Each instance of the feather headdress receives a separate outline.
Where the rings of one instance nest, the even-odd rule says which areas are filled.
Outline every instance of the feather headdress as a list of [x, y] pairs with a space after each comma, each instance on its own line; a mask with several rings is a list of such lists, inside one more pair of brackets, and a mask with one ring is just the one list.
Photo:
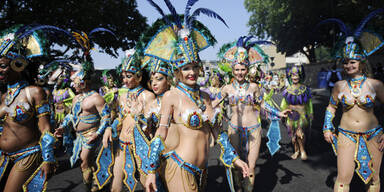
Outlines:
[[238, 64], [247, 65], [245, 66], [253, 65], [259, 63], [267, 63], [269, 62], [269, 58], [264, 52], [258, 45], [263, 44], [272, 44], [271, 42], [267, 41], [249, 41], [255, 36], [241, 36], [236, 42], [225, 44], [222, 46], [218, 54], [220, 58], [232, 63], [232, 65]]
[[317, 24], [316, 29], [321, 25], [326, 24], [332, 23], [336, 23], [339, 27], [339, 28], [343, 35], [342, 37], [343, 41], [340, 42], [336, 45], [339, 47], [336, 53], [336, 58], [345, 58], [357, 60], [365, 60], [367, 56], [371, 55], [378, 50], [384, 45], [383, 39], [380, 35], [364, 30], [367, 23], [373, 18], [379, 14], [384, 13], [384, 9], [380, 8], [372, 12], [365, 17], [360, 23], [355, 30], [351, 30], [342, 20], [336, 18], [332, 18], [324, 20]]
[[171, 13], [171, 17], [166, 16], [161, 8], [152, 0], [147, 0], [161, 15], [166, 23], [152, 38], [144, 50], [144, 54], [147, 56], [153, 57], [159, 60], [172, 64], [175, 69], [177, 69], [189, 63], [199, 63], [200, 59], [198, 53], [199, 52], [212, 45], [215, 41], [212, 35], [206, 36], [199, 26], [196, 21], [197, 16], [203, 14], [217, 19], [223, 22], [227, 26], [223, 18], [213, 11], [206, 8], [197, 8], [191, 15], [190, 11], [193, 6], [198, 0], [188, 0], [185, 9], [183, 17], [179, 15], [174, 7], [169, 0], [163, 0]]

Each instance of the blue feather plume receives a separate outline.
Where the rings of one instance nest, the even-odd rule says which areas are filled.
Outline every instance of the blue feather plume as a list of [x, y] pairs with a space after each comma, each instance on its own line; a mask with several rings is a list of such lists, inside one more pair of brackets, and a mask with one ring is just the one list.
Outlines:
[[192, 25], [189, 22], [190, 10], [192, 7], [198, 0], [188, 0], [187, 4], [186, 5], [184, 16], [184, 21], [188, 27]]
[[105, 28], [99, 27], [100, 28], [96, 28], [92, 30], [89, 34], [89, 36], [92, 36], [93, 33], [102, 32], [107, 32], [114, 36], [115, 37], [117, 36], [110, 30]]
[[264, 40], [258, 40], [260, 41], [256, 41], [249, 43], [250, 44], [246, 45], [246, 49], [247, 49], [255, 45], [255, 44], [262, 45], [269, 45], [274, 44], [272, 42]]
[[167, 17], [166, 16], [163, 11], [158, 5], [159, 4], [157, 4], [152, 0], [147, 0], [160, 14], [164, 19], [167, 24], [169, 25], [171, 24]]
[[179, 16], [177, 13], [176, 9], [175, 8], [169, 0], [164, 0], [164, 1], [166, 4], [168, 8], [173, 16], [175, 20], [176, 24], [180, 30], [182, 28], [182, 24]]
[[344, 22], [339, 19], [335, 18], [329, 18], [331, 19], [326, 19], [317, 24], [315, 28], [316, 29], [321, 25], [329, 23], [337, 23], [340, 29], [344, 34], [348, 36], [352, 35], [351, 32], [345, 24]]
[[244, 44], [242, 43], [245, 41], [243, 41], [246, 36], [243, 36], [239, 37], [239, 38], [236, 44], [237, 47], [243, 47]]
[[215, 12], [209, 9], [205, 8], [200, 8], [196, 9], [190, 17], [191, 17], [190, 23], [191, 21], [192, 23], [195, 19], [197, 15], [198, 17], [200, 14], [201, 13], [206, 15], [210, 17], [212, 17], [221, 21], [229, 28], [224, 19], [219, 15]]
[[256, 36], [251, 35], [247, 37], [246, 38], [244, 41], [244, 45], [251, 39], [255, 37]]
[[46, 30], [54, 32], [59, 32], [64, 34], [72, 38], [72, 35], [67, 31], [58, 27], [53, 26], [49, 25], [39, 25], [30, 29], [29, 29], [18, 36], [16, 37], [19, 39], [21, 39], [26, 37], [30, 35], [34, 32], [40, 30]]
[[374, 11], [373, 11], [366, 16], [361, 22], [355, 31], [353, 35], [358, 38], [361, 34], [362, 31], [365, 26], [370, 20], [371, 19], [377, 15], [384, 12], [384, 9], [382, 8], [380, 8], [378, 9]]

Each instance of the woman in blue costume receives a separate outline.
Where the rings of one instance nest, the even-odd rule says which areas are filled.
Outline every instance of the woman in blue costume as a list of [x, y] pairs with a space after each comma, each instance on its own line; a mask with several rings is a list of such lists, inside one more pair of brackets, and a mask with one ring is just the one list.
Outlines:
[[[125, 51], [125, 56], [123, 60], [121, 76], [125, 87], [119, 90], [119, 95], [117, 99], [119, 106], [119, 112], [110, 129], [107, 129], [104, 135], [103, 143], [104, 147], [108, 147], [108, 142], [112, 142], [112, 137], [118, 137], [120, 149], [117, 152], [113, 170], [113, 178], [111, 187], [111, 191], [122, 191], [122, 184], [124, 183], [130, 191], [134, 191], [137, 183], [135, 176], [135, 172], [138, 171], [136, 165], [134, 156], [136, 148], [134, 144], [134, 132], [136, 124], [140, 120], [140, 115], [145, 114], [146, 110], [150, 109], [146, 106], [155, 98], [154, 94], [144, 88], [141, 83], [143, 77], [141, 61], [141, 56], [134, 48], [129, 50]], [[140, 171], [140, 182], [144, 185], [146, 174]], [[146, 131], [141, 128], [146, 128], [142, 125], [139, 131]], [[117, 135], [118, 131], [121, 134]]]
[[[43, 39], [35, 31], [38, 27], [24, 26], [3, 31], [0, 40], [0, 81], [7, 85], [7, 92], [3, 95], [0, 108], [0, 116], [3, 120], [3, 128], [0, 143], [1, 154], [0, 159], [0, 178], [7, 179], [1, 191], [44, 191], [46, 187], [48, 176], [52, 174], [55, 161], [53, 150], [54, 143], [56, 139], [50, 132], [51, 128], [49, 120], [50, 116], [50, 107], [47, 97], [43, 88], [37, 86], [29, 85], [29, 83], [33, 83], [32, 73], [38, 68], [36, 64], [30, 62], [38, 57], [44, 55], [43, 44]], [[60, 30], [52, 26], [40, 26], [39, 29], [52, 30]], [[11, 170], [6, 177], [4, 173], [7, 169]]]
[[[383, 154], [384, 142], [383, 128], [379, 124], [377, 119], [374, 114], [375, 99], [378, 99], [381, 103], [384, 102], [384, 84], [378, 80], [367, 77], [367, 67], [368, 69], [367, 57], [384, 44], [380, 41], [372, 41], [372, 38], [369, 42], [378, 42], [378, 44], [363, 44], [366, 37], [375, 38], [374, 34], [367, 32], [362, 32], [362, 30], [369, 19], [380, 13], [384, 12], [383, 8], [373, 12], [363, 20], [356, 30], [352, 32], [347, 29], [342, 21], [335, 19], [328, 19], [321, 23], [333, 22], [337, 22], [345, 34], [342, 48], [337, 54], [341, 60], [342, 65], [346, 76], [346, 80], [336, 82], [331, 94], [329, 104], [326, 110], [324, 123], [323, 127], [324, 137], [326, 141], [332, 144], [334, 150], [337, 155], [337, 166], [338, 172], [336, 181], [334, 187], [334, 192], [344, 192], [349, 191], [349, 185], [352, 179], [354, 171], [367, 186], [367, 191], [372, 192], [380, 192], [380, 168]], [[340, 103], [343, 111], [339, 127], [335, 128], [332, 122], [337, 108]], [[338, 134], [336, 136], [336, 130], [338, 130]]]
[[250, 65], [254, 65], [257, 63], [267, 63], [268, 57], [257, 44], [257, 42], [251, 42], [252, 36], [246, 37], [244, 36], [239, 38], [236, 42], [224, 45], [223, 46], [220, 51], [219, 56], [232, 63], [232, 71], [234, 78], [233, 82], [223, 87], [219, 95], [219, 99], [214, 102], [213, 107], [225, 99], [228, 100], [231, 110], [231, 114], [229, 123], [228, 134], [232, 143], [236, 150], [240, 152], [240, 158], [248, 163], [250, 175], [245, 181], [243, 187], [241, 184], [242, 180], [238, 171], [234, 170], [234, 182], [236, 190], [253, 191], [254, 179], [254, 172], [257, 158], [258, 158], [261, 139], [261, 134], [260, 107], [261, 107], [275, 116], [283, 116], [283, 114], [263, 100], [259, 87], [256, 83], [251, 83], [246, 80]]
[[[197, 80], [201, 67], [198, 52], [211, 45], [215, 41], [208, 30], [195, 20], [195, 16], [199, 13], [208, 13], [197, 10], [190, 15], [189, 12], [191, 8], [196, 1], [188, 1], [184, 18], [184, 23], [176, 12], [173, 6], [169, 1], [165, 1], [172, 14], [171, 17], [166, 17], [161, 9], [153, 1], [149, 1], [163, 16], [166, 23], [152, 39], [146, 48], [144, 54], [173, 64], [173, 74], [176, 78], [176, 87], [166, 92], [163, 97], [160, 112], [160, 122], [154, 138], [151, 141], [149, 161], [147, 165], [149, 170], [145, 187], [147, 191], [157, 191], [159, 183], [156, 180], [156, 175], [160, 175], [165, 184], [165, 188], [169, 191], [204, 191], [206, 177], [210, 135], [213, 134], [222, 148], [222, 153], [221, 158], [226, 166], [230, 167], [234, 165], [242, 169], [244, 177], [248, 174], [248, 168], [246, 164], [239, 159], [229, 142], [227, 134], [219, 131], [209, 95], [201, 91], [197, 85]], [[168, 129], [171, 123], [173, 124], [179, 133], [179, 142], [175, 149], [169, 152], [164, 154], [165, 146], [163, 142], [168, 137]], [[223, 21], [221, 17], [209, 9], [210, 15], [214, 15], [218, 18]]]
[[300, 66], [292, 66], [291, 68], [287, 68], [287, 77], [290, 85], [283, 90], [283, 99], [280, 106], [281, 110], [290, 109], [292, 110], [286, 121], [286, 125], [288, 129], [288, 133], [292, 139], [292, 143], [294, 147], [294, 154], [290, 157], [295, 160], [300, 154], [301, 160], [307, 160], [307, 155], [304, 146], [304, 130], [310, 125], [309, 121], [312, 121], [313, 117], [313, 109], [310, 88], [302, 84], [305, 78], [304, 67], [303, 65]]

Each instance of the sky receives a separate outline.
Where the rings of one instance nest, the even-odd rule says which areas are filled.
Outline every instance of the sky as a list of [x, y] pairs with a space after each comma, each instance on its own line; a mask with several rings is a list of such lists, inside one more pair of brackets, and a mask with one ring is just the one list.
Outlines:
[[[197, 8], [201, 7], [210, 9], [216, 12], [224, 19], [229, 27], [228, 28], [218, 20], [201, 14], [197, 19], [203, 23], [211, 32], [216, 38], [218, 43], [214, 47], [210, 47], [200, 52], [200, 58], [203, 60], [217, 60], [216, 56], [218, 51], [223, 44], [236, 40], [240, 36], [248, 34], [249, 30], [247, 23], [251, 14], [247, 12], [244, 6], [243, 0], [199, 0], [192, 8], [191, 13]], [[91, 52], [94, 59], [96, 69], [103, 69], [114, 68], [121, 62], [123, 55], [123, 51], [119, 50], [119, 58], [112, 57], [107, 54], [95, 51]], [[160, 14], [149, 4], [147, 0], [136, 0], [139, 12], [144, 16], [147, 17], [147, 23], [150, 25], [160, 17]], [[185, 7], [187, 0], [170, 0], [179, 14], [184, 13]], [[163, 10], [166, 15], [170, 13], [163, 0], [154, 0]]]

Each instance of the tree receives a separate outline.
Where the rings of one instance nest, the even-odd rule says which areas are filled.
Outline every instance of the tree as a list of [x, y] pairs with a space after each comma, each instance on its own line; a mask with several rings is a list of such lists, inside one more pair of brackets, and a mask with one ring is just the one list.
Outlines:
[[109, 35], [104, 35], [94, 39], [94, 42], [98, 44], [100, 48], [110, 55], [116, 55], [118, 48], [127, 49], [135, 46], [135, 41], [139, 39], [140, 34], [149, 26], [146, 23], [146, 18], [141, 15], [137, 9], [137, 5], [135, 0], [57, 0], [2, 0], [0, 6], [0, 31], [17, 24], [42, 24], [53, 25], [71, 31], [83, 31], [88, 33], [93, 29], [97, 27], [103, 27], [115, 32], [116, 39]]
[[[340, 31], [336, 25], [321, 26], [315, 30], [318, 23], [324, 19], [333, 18], [337, 18], [342, 20], [353, 28], [357, 26], [363, 17], [372, 11], [376, 9], [384, 6], [384, 2], [379, 0], [366, 1], [348, 0], [324, 0], [320, 1], [316, 0], [245, 0], [244, 3], [247, 10], [252, 13], [248, 23], [251, 28], [251, 33], [263, 38], [269, 37], [277, 43], [278, 50], [289, 55], [293, 54], [299, 51], [305, 54], [311, 62], [316, 62], [315, 50], [320, 44], [332, 48], [340, 35]], [[377, 26], [383, 26], [383, 20], [377, 19], [369, 22], [369, 26], [375, 26], [375, 31], [382, 31]], [[304, 47], [308, 48], [304, 50]]]

